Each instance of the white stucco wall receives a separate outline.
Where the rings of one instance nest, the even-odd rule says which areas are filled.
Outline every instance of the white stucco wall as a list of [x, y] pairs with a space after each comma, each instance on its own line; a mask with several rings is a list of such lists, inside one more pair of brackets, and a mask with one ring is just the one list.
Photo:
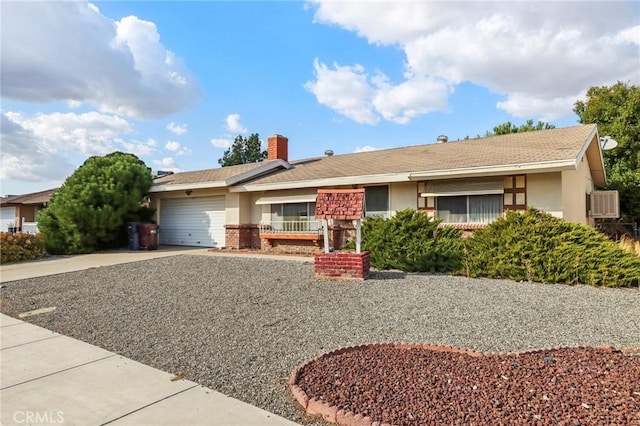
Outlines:
[[409, 208], [417, 209], [417, 182], [403, 182], [401, 183], [393, 183], [389, 185], [390, 215], [395, 215], [397, 211]]
[[590, 172], [588, 160], [585, 155], [583, 159], [576, 170], [566, 171], [562, 171], [562, 196], [563, 218], [569, 221], [584, 224], [591, 224], [592, 220], [587, 217], [586, 194], [592, 192], [593, 188], [593, 183]]
[[563, 218], [562, 189], [562, 176], [560, 172], [548, 173], [531, 174], [527, 175], [527, 205], [547, 212], [559, 218]]

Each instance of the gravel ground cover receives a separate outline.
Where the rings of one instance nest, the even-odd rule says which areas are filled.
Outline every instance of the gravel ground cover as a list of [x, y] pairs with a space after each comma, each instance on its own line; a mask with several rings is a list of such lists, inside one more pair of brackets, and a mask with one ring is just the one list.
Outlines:
[[510, 351], [572, 345], [640, 347], [640, 291], [636, 289], [603, 289], [580, 286], [548, 285], [434, 275], [376, 272], [365, 282], [333, 282], [313, 279], [313, 264], [293, 261], [234, 257], [183, 255], [6, 283], [1, 291], [1, 312], [14, 316], [21, 312], [52, 306], [58, 307], [54, 312], [30, 317], [28, 321], [60, 333], [88, 342], [162, 370], [175, 373], [184, 372], [187, 378], [226, 394], [301, 423], [322, 424], [306, 416], [287, 390], [287, 380], [293, 368], [307, 359], [338, 347], [385, 341], [402, 341], [454, 346], [479, 351]]

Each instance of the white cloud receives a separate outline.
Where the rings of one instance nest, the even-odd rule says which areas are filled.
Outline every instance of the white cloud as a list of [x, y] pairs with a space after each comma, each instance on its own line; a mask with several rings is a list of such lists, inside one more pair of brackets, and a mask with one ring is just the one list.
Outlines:
[[164, 171], [169, 171], [178, 172], [182, 171], [182, 170], [173, 157], [165, 157], [160, 160], [155, 160], [154, 159], [153, 164], [158, 167]]
[[1, 132], [2, 140], [2, 150], [1, 154], [2, 170], [0, 174], [1, 178], [33, 182], [39, 182], [63, 180], [70, 175], [77, 166], [90, 156], [107, 154], [116, 151], [130, 152], [140, 157], [147, 157], [155, 155], [157, 142], [151, 138], [143, 142], [123, 139], [133, 131], [129, 122], [120, 117], [92, 112], [79, 114], [73, 113], [59, 113], [27, 115], [11, 111], [1, 114], [2, 120]]
[[192, 151], [188, 148], [175, 141], [168, 141], [165, 145], [165, 149], [169, 151], [174, 152], [178, 155], [183, 155]]
[[361, 147], [356, 147], [356, 150], [355, 148], [354, 153], [358, 153], [375, 151], [380, 149], [381, 148], [377, 148], [370, 145], [366, 145]]
[[240, 114], [229, 114], [225, 120], [226, 126], [226, 130], [231, 133], [236, 134], [241, 134], [247, 132], [247, 128], [241, 125], [240, 120]]
[[186, 124], [178, 125], [172, 121], [168, 124], [166, 128], [173, 133], [177, 135], [181, 135], [186, 133], [188, 125]]
[[5, 179], [12, 179], [29, 182], [56, 181], [62, 180], [74, 171], [74, 167], [64, 157], [54, 150], [48, 150], [46, 143], [35, 143], [36, 139], [32, 131], [24, 127], [19, 123], [12, 120], [3, 112], [1, 119], [2, 144], [0, 178]]
[[[589, 87], [623, 81], [640, 82], [640, 56], [637, 51], [640, 44], [640, 4], [635, 2], [547, 2], [543, 6], [530, 2], [369, 2], [365, 8], [358, 2], [321, 0], [316, 2], [315, 21], [338, 26], [356, 33], [371, 43], [392, 46], [402, 50], [405, 55], [403, 81], [375, 86], [376, 78], [359, 66], [336, 66], [333, 71], [315, 61], [316, 80], [307, 84], [319, 102], [358, 122], [373, 124], [377, 121], [371, 115], [403, 124], [419, 114], [446, 109], [446, 99], [459, 83], [467, 82], [484, 87], [506, 97], [497, 106], [514, 115], [531, 118], [569, 116], [574, 102]], [[351, 84], [376, 91], [374, 96], [368, 90], [355, 90]], [[363, 119], [356, 111], [365, 111], [367, 119]], [[342, 80], [336, 78], [337, 73], [347, 77]]]
[[129, 133], [132, 129], [129, 123], [123, 118], [113, 115], [108, 115], [92, 112], [79, 114], [71, 113], [38, 114], [34, 116], [29, 116], [14, 112], [7, 112], [3, 114], [12, 122], [19, 125], [31, 135], [28, 147], [35, 145], [51, 153], [78, 153], [86, 156], [106, 154], [115, 150], [116, 143], [122, 135]]
[[153, 155], [157, 152], [156, 145], [156, 141], [153, 139], [149, 139], [145, 142], [139, 142], [135, 140], [131, 142], [123, 141], [119, 142], [125, 147], [125, 152], [131, 153], [139, 157], [148, 157]]
[[172, 52], [162, 45], [155, 23], [130, 16], [115, 21], [101, 14], [96, 7], [85, 1], [72, 2], [7, 2], [3, 7], [1, 56], [2, 60], [2, 97], [11, 100], [34, 102], [62, 101], [74, 107], [84, 103], [94, 105], [102, 111], [139, 118], [158, 118], [179, 110], [195, 101], [200, 92], [193, 78]]
[[233, 144], [233, 140], [225, 138], [215, 138], [210, 141], [213, 146], [217, 148], [224, 148], [224, 149], [228, 148]]
[[359, 123], [368, 124], [375, 124], [379, 121], [374, 111], [372, 100], [375, 95], [375, 91], [369, 82], [363, 67], [359, 65], [351, 66], [340, 66], [335, 62], [332, 69], [316, 59], [314, 63], [316, 82], [306, 82], [305, 87], [316, 96], [318, 102], [329, 107]]

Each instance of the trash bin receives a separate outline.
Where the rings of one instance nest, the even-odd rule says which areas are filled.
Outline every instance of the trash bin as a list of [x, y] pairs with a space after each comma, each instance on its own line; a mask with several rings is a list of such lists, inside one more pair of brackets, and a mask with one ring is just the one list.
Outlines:
[[127, 224], [127, 229], [129, 246], [129, 250], [140, 250], [140, 242], [138, 230], [138, 223], [132, 222]]
[[138, 224], [138, 230], [140, 241], [140, 249], [145, 250], [158, 250], [158, 225], [154, 224]]

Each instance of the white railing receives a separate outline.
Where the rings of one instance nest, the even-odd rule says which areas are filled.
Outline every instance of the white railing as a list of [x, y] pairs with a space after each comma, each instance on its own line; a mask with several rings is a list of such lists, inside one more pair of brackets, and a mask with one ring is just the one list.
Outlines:
[[323, 235], [322, 221], [318, 220], [307, 220], [303, 221], [282, 221], [260, 222], [259, 227], [260, 233], [279, 234], [312, 234]]
[[38, 223], [36, 222], [24, 222], [23, 220], [22, 224], [22, 228], [21, 228], [23, 233], [36, 234], [39, 232], [38, 227]]

